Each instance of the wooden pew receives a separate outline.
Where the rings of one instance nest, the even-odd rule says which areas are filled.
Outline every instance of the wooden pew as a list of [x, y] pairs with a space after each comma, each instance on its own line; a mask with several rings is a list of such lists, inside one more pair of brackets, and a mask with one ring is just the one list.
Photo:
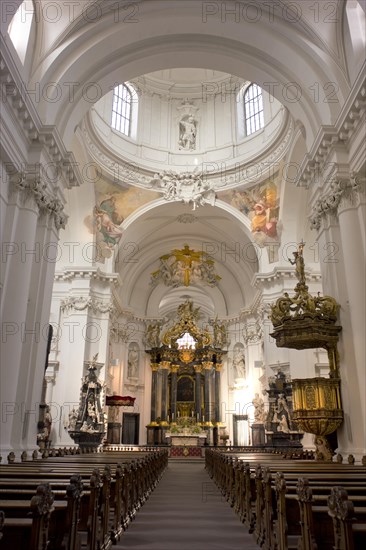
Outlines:
[[[258, 457], [258, 452], [248, 456], [251, 461], [243, 464], [243, 457], [232, 456], [214, 451], [208, 451], [207, 469], [241, 519], [253, 533], [256, 543], [267, 549], [280, 549], [297, 548], [300, 543], [302, 549], [329, 548], [348, 548], [343, 541], [341, 546], [334, 546], [336, 524], [339, 533], [339, 517], [333, 512], [332, 523], [327, 503], [332, 487], [336, 484], [344, 483], [356, 505], [355, 509], [361, 515], [358, 525], [354, 520], [352, 530], [345, 524], [342, 528], [348, 535], [342, 535], [342, 541], [350, 539], [349, 531], [359, 541], [364, 535], [363, 515], [365, 506], [366, 484], [365, 478], [366, 470], [364, 466], [357, 467], [352, 464], [347, 465], [286, 460], [278, 461], [279, 457], [260, 454], [261, 464], [255, 461]], [[274, 480], [271, 472], [278, 466], [284, 469], [283, 473], [276, 473]], [[304, 471], [309, 479], [305, 481], [298, 478]]]
[[[58, 458], [52, 463], [44, 461], [23, 462], [22, 464], [12, 464], [6, 467], [0, 467], [2, 474], [1, 488], [7, 499], [3, 504], [8, 510], [17, 510], [17, 516], [24, 515], [32, 491], [43, 477], [56, 486], [57, 498], [64, 499], [64, 517], [58, 521], [58, 537], [53, 537], [52, 518], [55, 508], [61, 510], [61, 502], [54, 502], [52, 511], [47, 543], [49, 550], [63, 549], [76, 550], [83, 548], [107, 550], [120, 538], [123, 528], [127, 528], [129, 522], [148, 497], [160, 478], [167, 464], [167, 451], [154, 451], [147, 453], [133, 453], [134, 457], [138, 456], [143, 458], [114, 466], [115, 478], [110, 464], [105, 465], [102, 475], [96, 467], [90, 479], [86, 481], [86, 472], [91, 469], [90, 459], [81, 464], [77, 456]], [[18, 542], [9, 546], [13, 550], [18, 547], [27, 548], [27, 541], [34, 531], [32, 522], [28, 517], [6, 518], [4, 527], [7, 539], [11, 540], [17, 530]], [[100, 457], [99, 463], [105, 458], [112, 464], [116, 457], [121, 458], [122, 453], [109, 453], [104, 458]], [[66, 478], [74, 468], [75, 473], [81, 470], [81, 474], [74, 474], [69, 482]], [[40, 534], [38, 540], [45, 540], [45, 536]], [[21, 480], [23, 465], [25, 478]], [[22, 502], [16, 502], [19, 497], [23, 498]], [[95, 456], [91, 461], [95, 464]]]
[[349, 500], [347, 491], [341, 487], [333, 487], [328, 498], [328, 513], [332, 519], [334, 531], [334, 550], [356, 550], [359, 548], [364, 548], [366, 543], [366, 506], [360, 507], [355, 507], [353, 502]]

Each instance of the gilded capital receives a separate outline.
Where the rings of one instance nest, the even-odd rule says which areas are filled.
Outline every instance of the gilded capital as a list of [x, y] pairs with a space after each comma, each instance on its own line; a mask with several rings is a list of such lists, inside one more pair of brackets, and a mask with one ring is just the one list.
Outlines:
[[173, 373], [177, 373], [179, 369], [179, 365], [177, 364], [172, 364], [171, 367], [171, 372]]
[[204, 369], [207, 370], [211, 370], [212, 366], [213, 366], [213, 362], [209, 361], [203, 361], [202, 364]]
[[151, 366], [152, 371], [157, 371], [159, 368], [159, 363], [153, 363], [152, 361]]
[[221, 372], [221, 371], [223, 367], [223, 363], [216, 363], [215, 368], [216, 372]]
[[195, 372], [200, 374], [202, 372], [203, 368], [201, 364], [197, 364], [199, 365], [193, 365], [193, 367], [195, 371]]
[[171, 363], [170, 361], [161, 361], [160, 365], [162, 369], [170, 369]]

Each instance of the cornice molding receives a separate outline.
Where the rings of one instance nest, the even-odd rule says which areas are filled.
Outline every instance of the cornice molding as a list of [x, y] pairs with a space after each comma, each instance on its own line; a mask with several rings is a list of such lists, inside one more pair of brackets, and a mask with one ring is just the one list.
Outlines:
[[56, 127], [48, 125], [43, 125], [41, 121], [31, 98], [32, 94], [37, 93], [32, 90], [27, 90], [26, 86], [23, 81], [8, 49], [6, 42], [2, 40], [2, 52], [0, 58], [0, 80], [3, 106], [8, 105], [12, 110], [16, 118], [20, 124], [25, 137], [31, 147], [41, 145], [45, 148], [51, 160], [62, 173], [65, 184], [69, 188], [80, 185], [82, 182], [81, 174], [79, 170], [73, 153], [66, 150]]
[[[275, 267], [271, 272], [267, 273], [259, 273], [255, 274], [252, 280], [251, 284], [258, 288], [266, 284], [270, 284], [279, 280], [291, 280], [296, 279], [296, 275], [294, 269], [291, 267]], [[321, 273], [319, 272], [306, 271], [306, 277], [307, 281], [316, 282], [321, 281]]]
[[147, 74], [133, 79], [130, 82], [135, 89], [138, 95], [157, 96], [161, 97], [164, 101], [175, 100], [181, 100], [182, 97], [199, 100], [202, 99], [203, 85], [215, 86], [215, 91], [210, 94], [212, 98], [221, 94], [227, 94], [227, 90], [240, 92], [250, 82], [233, 75], [220, 76], [206, 81], [194, 83], [184, 83], [178, 84], [172, 81], [166, 80], [160, 80], [157, 78], [151, 78]]
[[111, 284], [117, 287], [122, 286], [122, 281], [119, 273], [106, 273], [99, 269], [101, 268], [93, 269], [86, 269], [81, 267], [71, 269], [66, 267], [63, 271], [56, 272], [54, 277], [55, 281], [71, 281], [76, 279], [93, 280], [107, 284]]
[[340, 147], [345, 150], [357, 126], [361, 124], [365, 113], [366, 103], [365, 66], [364, 66], [359, 75], [347, 100], [344, 105], [335, 125], [333, 126], [322, 126], [309, 153], [306, 154], [300, 167], [296, 185], [308, 188], [313, 182], [318, 180], [320, 175], [326, 168], [327, 160], [333, 148]]

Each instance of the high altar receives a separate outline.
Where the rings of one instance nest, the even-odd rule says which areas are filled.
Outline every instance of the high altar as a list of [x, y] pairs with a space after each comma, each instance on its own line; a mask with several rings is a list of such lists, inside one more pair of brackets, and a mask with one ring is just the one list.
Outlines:
[[147, 428], [147, 441], [149, 445], [160, 444], [199, 446], [206, 444], [219, 444], [225, 428], [221, 421], [220, 412], [220, 374], [222, 367], [222, 358], [227, 352], [222, 349], [227, 343], [226, 328], [214, 321], [212, 335], [208, 328], [202, 329], [197, 326], [199, 308], [194, 309], [192, 301], [186, 300], [177, 310], [178, 321], [160, 337], [158, 325], [150, 325], [147, 330], [147, 352], [151, 357], [152, 379], [151, 402], [151, 420]]

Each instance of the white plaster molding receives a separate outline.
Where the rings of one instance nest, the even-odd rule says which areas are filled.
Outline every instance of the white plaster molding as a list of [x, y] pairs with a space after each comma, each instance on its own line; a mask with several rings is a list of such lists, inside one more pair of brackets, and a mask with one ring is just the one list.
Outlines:
[[[82, 184], [82, 178], [73, 153], [66, 150], [57, 130], [56, 126], [43, 126], [35, 107], [30, 98], [30, 94], [23, 82], [17, 68], [7, 47], [6, 41], [2, 41], [2, 54], [0, 60], [0, 77], [3, 93], [3, 104], [10, 107], [21, 126], [25, 137], [31, 146], [36, 146], [43, 145], [46, 149], [50, 157], [52, 163], [60, 169], [67, 187], [69, 188]], [[38, 94], [35, 89], [34, 94]]]
[[310, 227], [313, 229], [319, 230], [321, 227], [324, 220], [328, 215], [338, 218], [339, 209], [343, 206], [347, 206], [356, 204], [358, 195], [362, 188], [362, 185], [356, 176], [352, 176], [348, 179], [334, 178], [325, 192], [318, 198], [313, 207], [310, 217]]
[[[234, 157], [227, 162], [218, 161], [218, 170], [212, 170], [212, 161], [208, 162], [209, 170], [202, 173], [202, 179], [210, 188], [217, 191], [224, 188], [229, 189], [244, 185], [252, 186], [263, 181], [273, 174], [275, 168], [285, 156], [292, 142], [295, 130], [295, 125], [287, 110], [284, 110], [283, 122], [273, 141], [262, 151], [252, 158], [248, 158], [244, 162], [238, 157]], [[136, 162], [123, 158], [123, 151], [118, 155], [108, 147], [108, 143], [104, 143], [93, 123], [92, 117], [89, 113], [82, 121], [80, 133], [80, 139], [84, 142], [90, 156], [98, 165], [105, 176], [114, 182], [118, 180], [123, 184], [131, 185], [161, 192], [165, 194], [166, 190], [164, 185], [162, 188], [156, 187], [154, 180], [156, 176], [150, 167], [143, 167], [143, 159], [136, 157]], [[197, 173], [194, 169], [192, 172], [185, 172], [188, 177], [193, 177]], [[169, 169], [166, 173], [174, 173], [178, 175], [183, 174]]]
[[65, 228], [68, 217], [64, 212], [64, 206], [61, 200], [57, 198], [50, 197], [47, 191], [47, 184], [42, 182], [38, 177], [33, 174], [22, 172], [11, 175], [10, 180], [14, 188], [25, 193], [25, 195], [32, 198], [35, 202], [39, 210], [40, 215], [45, 214], [51, 216], [53, 219], [56, 229]]
[[112, 314], [115, 310], [115, 305], [111, 302], [104, 302], [98, 299], [90, 297], [89, 298], [80, 296], [79, 297], [71, 296], [62, 300], [60, 305], [61, 311], [67, 314], [72, 310], [77, 311], [83, 311], [90, 308], [94, 314], [99, 313], [107, 313]]
[[262, 341], [263, 337], [263, 326], [261, 322], [257, 319], [247, 323], [244, 325], [242, 333], [243, 335], [243, 340], [246, 346], [252, 344], [256, 344]]
[[357, 126], [363, 122], [366, 106], [366, 88], [364, 80], [364, 72], [361, 70], [358, 80], [355, 84], [353, 90], [343, 108], [335, 125], [331, 126], [321, 127], [317, 137], [309, 153], [304, 158], [300, 167], [296, 185], [308, 188], [312, 183], [319, 180], [319, 176], [327, 167], [327, 160], [334, 147], [346, 148]]
[[192, 214], [188, 213], [183, 213], [185, 214], [182, 214], [177, 217], [177, 221], [178, 223], [189, 224], [194, 223], [198, 221], [198, 218]]
[[111, 338], [115, 344], [121, 341], [125, 343], [131, 342], [133, 337], [135, 337], [136, 333], [136, 326], [132, 322], [126, 323], [114, 322], [110, 329]]
[[163, 190], [165, 200], [170, 201], [181, 201], [185, 204], [193, 204], [193, 211], [200, 206], [207, 204], [214, 206], [216, 198], [216, 195], [212, 184], [204, 180], [204, 173], [200, 171], [185, 172], [179, 173], [169, 170], [154, 175], [149, 182], [153, 189], [160, 192]]
[[103, 272], [100, 268], [94, 269], [85, 269], [81, 267], [79, 268], [74, 268], [72, 269], [66, 268], [62, 271], [56, 272], [54, 277], [55, 281], [71, 281], [77, 279], [94, 280], [103, 283], [107, 284], [111, 284], [117, 287], [121, 286], [122, 282], [121, 277], [119, 273], [107, 273]]
[[129, 81], [134, 87], [138, 95], [157, 96], [166, 101], [174, 99], [181, 100], [183, 96], [190, 99], [202, 100], [203, 86], [213, 86], [210, 96], [215, 97], [223, 94], [227, 94], [227, 90], [238, 93], [249, 82], [233, 75], [221, 74], [215, 78], [210, 78], [198, 83], [190, 83], [189, 86], [185, 85], [180, 85], [172, 81], [160, 80], [149, 75], [140, 76]]
[[[256, 273], [253, 278], [251, 284], [256, 287], [260, 288], [266, 285], [267, 286], [277, 281], [281, 281], [285, 280], [296, 279], [296, 275], [294, 269], [291, 267], [287, 268], [279, 267], [275, 267], [271, 272], [267, 273]], [[306, 270], [306, 280], [312, 282], [317, 282], [321, 281], [321, 273]]]

